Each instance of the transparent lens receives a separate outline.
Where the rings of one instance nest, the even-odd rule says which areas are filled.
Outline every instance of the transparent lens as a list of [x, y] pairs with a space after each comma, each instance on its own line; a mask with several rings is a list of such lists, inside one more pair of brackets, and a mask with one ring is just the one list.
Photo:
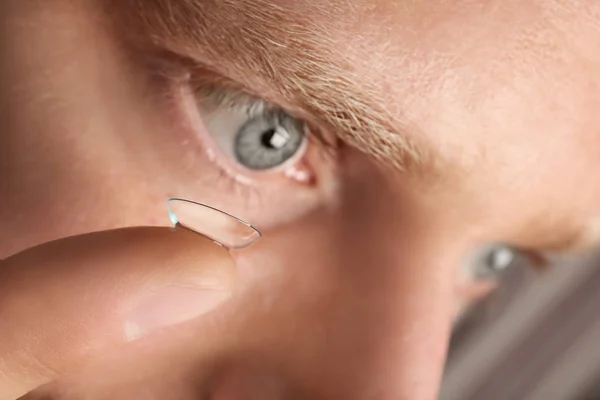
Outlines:
[[183, 199], [173, 198], [168, 200], [170, 219], [174, 224], [180, 226], [208, 237], [219, 244], [230, 249], [239, 249], [247, 247], [259, 239], [261, 235], [259, 231], [251, 225], [229, 214], [207, 205]]

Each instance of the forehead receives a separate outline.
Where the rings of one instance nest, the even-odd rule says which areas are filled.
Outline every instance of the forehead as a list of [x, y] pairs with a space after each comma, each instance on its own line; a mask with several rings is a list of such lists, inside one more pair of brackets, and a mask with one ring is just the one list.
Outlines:
[[248, 50], [265, 53], [274, 62], [285, 61], [282, 56], [289, 56], [288, 50], [302, 52], [309, 62], [322, 58], [360, 76], [377, 76], [379, 80], [389, 78], [415, 79], [425, 73], [418, 67], [423, 63], [439, 65], [470, 55], [470, 51], [483, 44], [489, 47], [502, 43], [506, 46], [512, 43], [505, 41], [532, 35], [532, 31], [542, 32], [543, 24], [533, 24], [538, 20], [552, 20], [552, 8], [538, 1], [457, 0], [450, 2], [443, 0], [409, 0], [403, 1], [381, 0], [326, 1], [314, 0], [291, 1], [287, 0], [238, 1], [206, 0], [151, 0], [137, 3], [136, 13], [155, 23], [154, 27], [178, 37], [186, 37], [221, 46], [222, 51], [236, 49], [245, 57], [245, 46], [251, 46]]

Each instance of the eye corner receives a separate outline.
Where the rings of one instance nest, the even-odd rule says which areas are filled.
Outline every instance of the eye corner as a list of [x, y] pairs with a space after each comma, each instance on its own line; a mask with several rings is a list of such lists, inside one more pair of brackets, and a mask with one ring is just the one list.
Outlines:
[[520, 251], [527, 260], [530, 268], [538, 272], [545, 272], [551, 269], [552, 265], [550, 260], [543, 252], [535, 250], [529, 249], [524, 249]]

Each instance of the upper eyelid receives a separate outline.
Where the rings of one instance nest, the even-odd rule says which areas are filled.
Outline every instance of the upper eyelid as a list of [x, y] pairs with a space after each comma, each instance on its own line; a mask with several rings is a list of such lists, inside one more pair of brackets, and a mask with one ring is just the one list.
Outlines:
[[278, 109], [280, 108], [264, 100], [235, 89], [226, 88], [219, 88], [214, 85], [207, 84], [198, 87], [194, 90], [200, 93], [210, 101], [218, 105], [233, 108], [242, 108], [248, 110], [252, 114], [261, 112], [262, 110], [269, 109]]
[[230, 78], [205, 67], [194, 60], [187, 60], [184, 67], [188, 69], [187, 82], [193, 90], [216, 98], [220, 100], [228, 100], [235, 104], [243, 104], [262, 103], [271, 107], [284, 109], [286, 108], [279, 105], [272, 99], [267, 99], [255, 93], [247, 87]]
[[[195, 94], [203, 95], [214, 101], [216, 105], [230, 107], [234, 109], [243, 109], [247, 111], [249, 115], [256, 115], [265, 110], [269, 110], [286, 113], [293, 117], [302, 121], [308, 128], [310, 138], [315, 139], [318, 144], [328, 148], [332, 146], [332, 140], [323, 134], [323, 130], [306, 116], [298, 115], [287, 109], [269, 101], [249, 93], [238, 85], [225, 78], [212, 72], [201, 71], [191, 72], [188, 78], [188, 83]], [[211, 81], [211, 77], [217, 81]]]
[[310, 139], [314, 139], [325, 150], [336, 148], [344, 141], [339, 132], [330, 129], [328, 124], [313, 115], [300, 107], [289, 104], [282, 104], [272, 95], [266, 97], [258, 94], [248, 86], [244, 85], [222, 73], [218, 72], [194, 58], [162, 48], [146, 54], [152, 60], [153, 69], [157, 70], [162, 77], [178, 87], [187, 86], [187, 90], [195, 95], [209, 89], [228, 93], [229, 100], [241, 100], [238, 106], [248, 102], [264, 106], [268, 109], [279, 110], [301, 120], [306, 124]]
[[[272, 95], [268, 96], [258, 93], [252, 88], [206, 66], [197, 60], [176, 54], [172, 54], [167, 57], [172, 58], [171, 62], [178, 64], [178, 68], [183, 68], [188, 71], [185, 81], [196, 92], [201, 92], [208, 88], [226, 93], [230, 100], [234, 100], [242, 105], [251, 103], [260, 104], [269, 109], [277, 109], [283, 111], [296, 118], [303, 120], [310, 126], [318, 131], [326, 130], [327, 124], [317, 118], [311, 113], [300, 107], [287, 103], [280, 102], [277, 96]], [[335, 132], [330, 132], [336, 136], [340, 136]]]
[[255, 104], [262, 104], [270, 109], [279, 110], [303, 121], [309, 129], [309, 139], [316, 139], [317, 143], [325, 149], [336, 148], [345, 141], [341, 133], [331, 128], [329, 124], [299, 106], [278, 101], [277, 97], [271, 93], [267, 96], [263, 96], [247, 85], [243, 84], [221, 72], [217, 71], [195, 58], [172, 51], [163, 47], [150, 52], [145, 55], [151, 59], [154, 67], [164, 79], [179, 87], [186, 85], [194, 94], [202, 92], [206, 88], [211, 88], [235, 94], [231, 99], [238, 99], [244, 102], [255, 102]]

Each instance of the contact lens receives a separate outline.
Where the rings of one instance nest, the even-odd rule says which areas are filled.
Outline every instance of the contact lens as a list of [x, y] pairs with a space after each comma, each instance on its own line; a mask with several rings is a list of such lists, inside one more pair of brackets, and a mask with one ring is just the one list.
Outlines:
[[249, 246], [258, 240], [261, 236], [260, 232], [254, 227], [248, 223], [232, 215], [211, 206], [189, 200], [178, 198], [172, 198], [168, 200], [170, 220], [176, 225], [207, 237], [214, 241], [214, 242], [231, 250], [242, 249]]

